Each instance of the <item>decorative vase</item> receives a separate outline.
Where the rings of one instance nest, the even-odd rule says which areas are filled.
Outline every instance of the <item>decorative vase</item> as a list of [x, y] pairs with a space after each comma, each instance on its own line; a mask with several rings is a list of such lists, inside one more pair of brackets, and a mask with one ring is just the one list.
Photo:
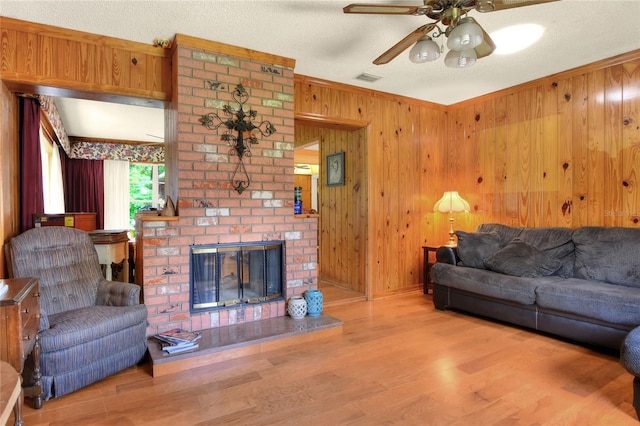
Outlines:
[[288, 302], [287, 311], [290, 316], [294, 319], [300, 319], [304, 318], [307, 313], [307, 302], [303, 297], [299, 296], [292, 296]]
[[312, 317], [316, 317], [320, 315], [323, 309], [323, 295], [321, 291], [317, 289], [308, 290], [305, 294], [305, 297], [307, 308], [308, 315]]

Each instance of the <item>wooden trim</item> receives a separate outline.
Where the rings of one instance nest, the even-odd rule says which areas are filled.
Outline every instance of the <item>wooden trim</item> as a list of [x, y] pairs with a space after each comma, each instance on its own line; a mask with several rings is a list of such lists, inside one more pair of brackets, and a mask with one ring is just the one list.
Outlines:
[[318, 114], [308, 113], [295, 113], [294, 117], [296, 124], [300, 124], [308, 126], [318, 127], [339, 130], [356, 130], [368, 127], [370, 123], [369, 121], [357, 120], [349, 119], [341, 117], [331, 117]]
[[311, 85], [315, 87], [323, 87], [329, 89], [346, 91], [350, 93], [364, 95], [369, 98], [374, 99], [379, 99], [390, 100], [396, 102], [415, 104], [446, 111], [448, 106], [399, 95], [378, 91], [374, 89], [363, 88], [358, 86], [335, 82], [305, 75], [299, 74], [294, 74], [294, 82], [300, 84]]
[[240, 47], [181, 34], [176, 34], [174, 41], [176, 46], [180, 46], [197, 49], [200, 49], [212, 52], [241, 58], [263, 63], [277, 65], [292, 69], [295, 67], [295, 59], [293, 59]]
[[81, 43], [90, 43], [98, 45], [108, 45], [111, 47], [127, 50], [131, 50], [149, 55], [161, 57], [170, 57], [170, 49], [166, 49], [155, 46], [152, 44], [148, 44], [100, 35], [74, 30], [10, 18], [0, 16], [0, 28], [12, 30], [45, 36], [74, 41]]

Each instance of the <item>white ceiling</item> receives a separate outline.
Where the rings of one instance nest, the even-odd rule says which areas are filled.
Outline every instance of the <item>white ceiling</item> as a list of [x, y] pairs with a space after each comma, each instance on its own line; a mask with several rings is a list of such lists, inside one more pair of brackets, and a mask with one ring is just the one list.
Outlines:
[[[516, 23], [535, 23], [546, 27], [542, 38], [526, 50], [507, 56], [492, 55], [481, 59], [470, 69], [446, 69], [442, 59], [420, 65], [409, 62], [406, 51], [387, 65], [375, 66], [371, 61], [418, 27], [430, 21], [425, 16], [345, 15], [341, 8], [354, 1], [305, 0], [289, 1], [262, 0], [156, 1], [59, 1], [1, 0], [0, 15], [14, 18], [151, 44], [156, 37], [170, 38], [179, 33], [296, 59], [295, 73], [448, 105], [640, 48], [640, 0], [565, 0], [483, 14], [474, 11], [470, 13], [488, 33]], [[63, 104], [63, 119], [70, 135], [118, 139], [108, 131], [125, 128], [134, 129], [136, 125], [108, 125], [98, 130], [100, 136], [81, 134], [108, 122], [103, 112], [86, 127], [77, 127], [74, 119], [91, 108], [76, 105], [68, 115]], [[364, 0], [363, 3], [421, 4], [420, 0]], [[378, 82], [368, 83], [355, 79], [361, 72], [383, 77]], [[159, 136], [157, 130], [151, 128], [139, 130], [135, 139], [154, 141], [158, 138], [140, 139], [140, 134]], [[152, 118], [138, 118], [135, 122], [139, 124]]]

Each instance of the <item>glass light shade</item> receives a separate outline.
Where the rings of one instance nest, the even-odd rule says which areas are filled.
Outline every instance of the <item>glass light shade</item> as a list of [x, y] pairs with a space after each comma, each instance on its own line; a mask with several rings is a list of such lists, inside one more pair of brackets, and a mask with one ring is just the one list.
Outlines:
[[412, 62], [417, 63], [422, 63], [432, 61], [438, 59], [440, 55], [440, 49], [438, 45], [428, 36], [424, 36], [412, 47], [409, 53], [409, 57]]
[[447, 47], [452, 50], [460, 51], [474, 48], [482, 43], [483, 39], [483, 29], [471, 18], [463, 18], [451, 32], [448, 37], [447, 43]]
[[461, 51], [450, 50], [445, 57], [445, 66], [453, 68], [462, 68], [469, 67], [475, 64], [477, 59], [477, 55], [474, 49], [469, 49]]
[[457, 191], [448, 191], [444, 193], [442, 198], [435, 203], [434, 207], [434, 211], [442, 213], [465, 212], [470, 212], [470, 207], [468, 202], [462, 198], [460, 196]]

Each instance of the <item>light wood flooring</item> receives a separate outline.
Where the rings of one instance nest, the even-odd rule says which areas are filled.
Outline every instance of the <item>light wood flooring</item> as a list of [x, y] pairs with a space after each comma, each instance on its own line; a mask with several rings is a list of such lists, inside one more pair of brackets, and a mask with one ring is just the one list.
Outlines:
[[532, 332], [454, 312], [434, 310], [431, 297], [417, 292], [368, 303], [363, 301], [326, 307], [326, 313], [344, 321], [342, 334], [319, 339], [158, 378], [151, 378], [149, 364], [130, 368], [98, 383], [66, 396], [45, 402], [42, 410], [33, 410], [28, 400], [24, 412], [25, 425], [323, 425], [638, 425], [632, 405], [632, 376], [624, 371], [616, 355], [587, 348]]

